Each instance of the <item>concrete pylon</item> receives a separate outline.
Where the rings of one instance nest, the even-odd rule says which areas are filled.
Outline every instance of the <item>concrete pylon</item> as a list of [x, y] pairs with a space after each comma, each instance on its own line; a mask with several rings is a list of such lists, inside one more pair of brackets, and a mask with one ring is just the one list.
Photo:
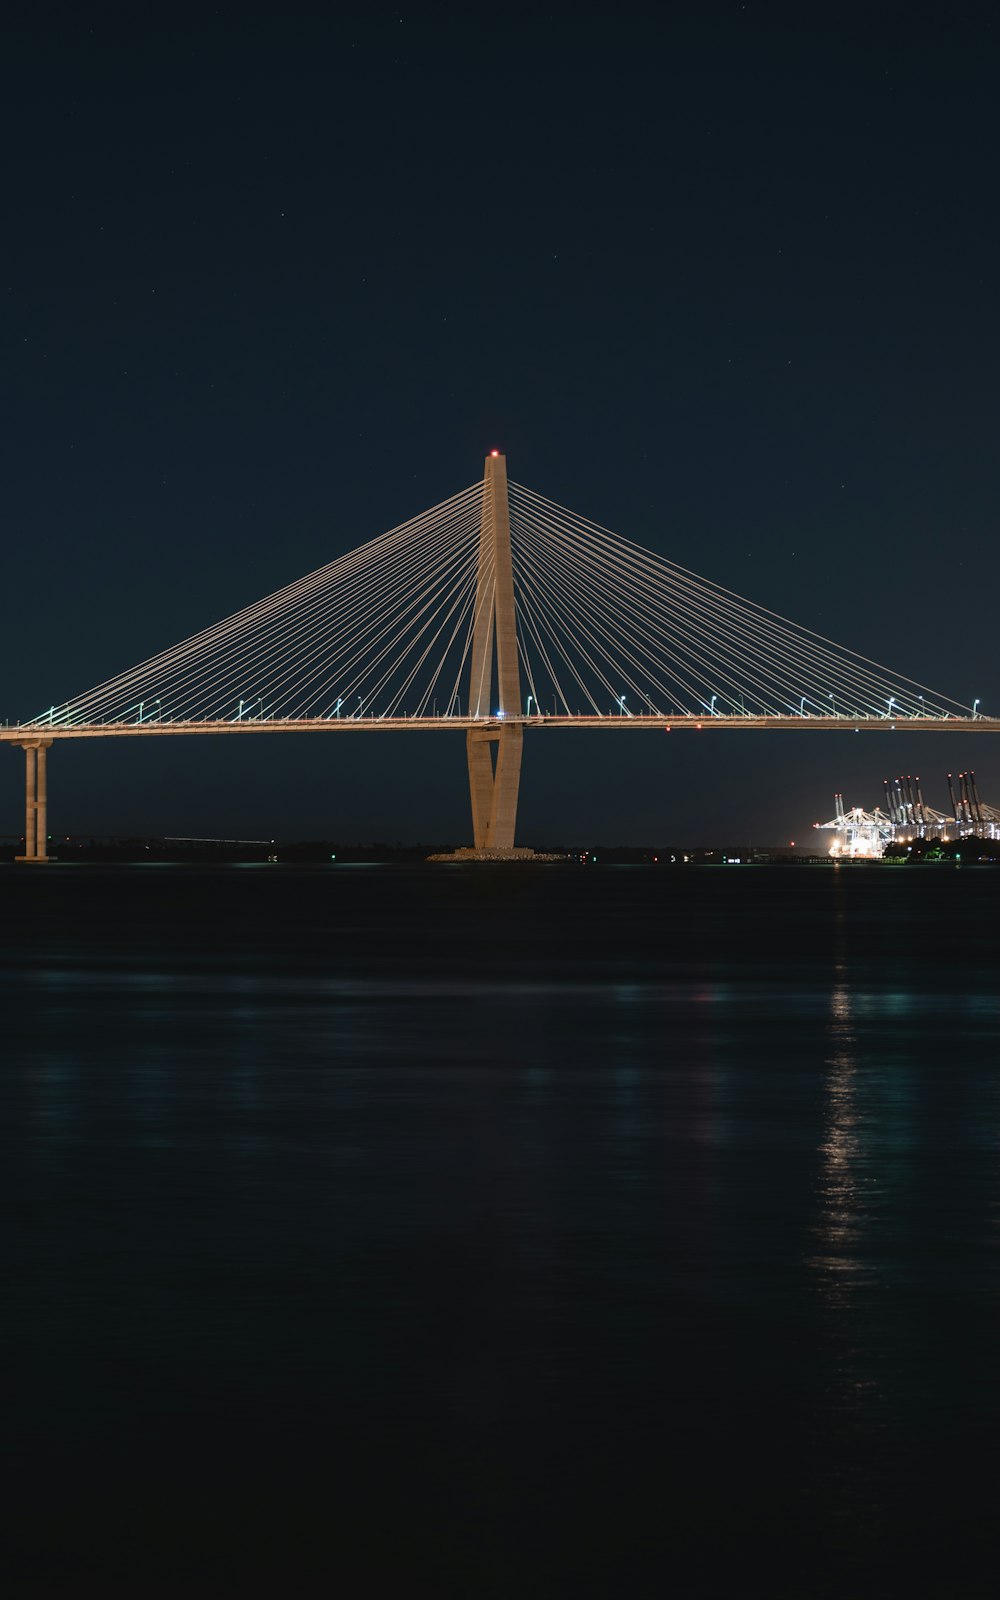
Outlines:
[[25, 751], [26, 764], [25, 819], [25, 854], [14, 858], [19, 862], [34, 864], [47, 864], [51, 859], [47, 853], [47, 751], [53, 740], [38, 739], [25, 742], [19, 746]]
[[[467, 751], [475, 849], [509, 851], [514, 844], [523, 734], [522, 725], [507, 725], [503, 719], [520, 714], [520, 687], [507, 480], [505, 455], [494, 451], [486, 458], [469, 699], [471, 717], [484, 719], [485, 726], [467, 731]], [[494, 647], [496, 659], [496, 695], [494, 704]], [[497, 745], [495, 766], [491, 747]]]

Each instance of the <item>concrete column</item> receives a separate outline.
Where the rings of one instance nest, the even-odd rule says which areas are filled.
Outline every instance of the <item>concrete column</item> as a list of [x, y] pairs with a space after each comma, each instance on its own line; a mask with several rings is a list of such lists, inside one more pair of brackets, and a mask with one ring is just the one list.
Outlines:
[[472, 808], [474, 845], [477, 850], [485, 850], [488, 846], [494, 789], [494, 772], [490, 746], [496, 736], [492, 729], [469, 729], [467, 733], [467, 754]]
[[495, 621], [498, 689], [498, 710], [504, 716], [519, 716], [521, 709], [515, 604], [513, 583], [508, 491], [505, 455], [487, 457], [487, 483], [491, 485], [494, 548]]
[[25, 813], [25, 854], [14, 859], [19, 862], [45, 864], [51, 859], [47, 853], [47, 787], [46, 754], [52, 740], [36, 740], [19, 747], [25, 751], [26, 765]]
[[[495, 452], [486, 458], [470, 682], [470, 714], [474, 717], [487, 717], [496, 709], [510, 717], [520, 713], [520, 696], [516, 620], [512, 568], [509, 506], [505, 455]], [[494, 637], [496, 646], [497, 702], [495, 708], [492, 699]]]
[[47, 827], [47, 744], [41, 741], [37, 750], [36, 783], [36, 857], [41, 860], [48, 860], [47, 845], [48, 840]]
[[34, 860], [37, 854], [37, 746], [25, 745], [26, 794], [25, 799], [25, 851], [24, 860]]
[[490, 466], [491, 459], [487, 457], [482, 511], [469, 693], [469, 713], [472, 718], [489, 717], [492, 708], [493, 651], [495, 594], [495, 576], [492, 484]]
[[507, 725], [500, 728], [491, 810], [488, 848], [504, 851], [513, 850], [514, 844], [523, 738], [523, 728], [519, 725]]

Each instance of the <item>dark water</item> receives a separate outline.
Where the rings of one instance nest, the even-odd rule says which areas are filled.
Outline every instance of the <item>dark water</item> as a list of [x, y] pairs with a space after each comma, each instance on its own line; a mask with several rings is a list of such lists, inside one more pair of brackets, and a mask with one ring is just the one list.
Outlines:
[[6, 957], [0, 1106], [5, 1205], [3, 1433], [9, 1470], [2, 1569], [13, 1594], [55, 1593], [90, 1576], [111, 1593], [240, 1594], [255, 1580], [277, 1593], [420, 1593], [471, 1596], [988, 1594], [995, 1587], [1000, 1277], [1000, 1031], [996, 873], [942, 871], [285, 868], [3, 870]]

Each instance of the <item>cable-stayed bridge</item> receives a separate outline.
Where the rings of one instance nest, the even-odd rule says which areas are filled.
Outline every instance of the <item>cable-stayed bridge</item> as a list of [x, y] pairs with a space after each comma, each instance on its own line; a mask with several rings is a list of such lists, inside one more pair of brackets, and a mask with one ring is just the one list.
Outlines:
[[483, 478], [440, 504], [184, 641], [0, 734], [26, 755], [25, 862], [47, 858], [47, 751], [62, 739], [296, 732], [465, 731], [476, 850], [508, 852], [513, 848], [524, 731], [557, 728], [672, 731], [730, 729], [1000, 731], [1000, 722], [896, 673], [617, 535], [507, 478], [505, 456], [488, 455]]

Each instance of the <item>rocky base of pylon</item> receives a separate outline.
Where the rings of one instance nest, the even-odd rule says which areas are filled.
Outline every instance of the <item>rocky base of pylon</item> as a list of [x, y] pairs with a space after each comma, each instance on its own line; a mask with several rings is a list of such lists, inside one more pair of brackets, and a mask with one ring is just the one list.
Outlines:
[[426, 859], [431, 862], [462, 863], [485, 863], [523, 862], [546, 863], [564, 861], [568, 859], [565, 855], [533, 851], [529, 848], [513, 848], [509, 850], [478, 850], [472, 847], [459, 849], [453, 852], [431, 855]]

